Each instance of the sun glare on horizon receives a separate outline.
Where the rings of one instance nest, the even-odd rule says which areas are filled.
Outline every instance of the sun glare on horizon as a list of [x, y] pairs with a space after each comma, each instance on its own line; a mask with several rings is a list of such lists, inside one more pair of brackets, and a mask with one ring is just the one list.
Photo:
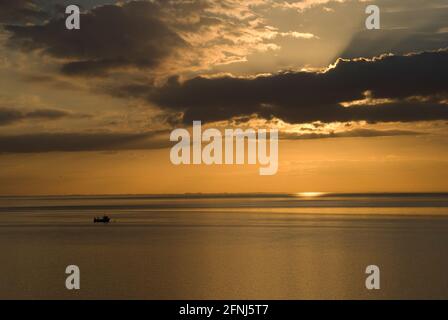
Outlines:
[[326, 194], [326, 192], [301, 192], [294, 194], [298, 197], [302, 197], [309, 198], [318, 197], [322, 196]]

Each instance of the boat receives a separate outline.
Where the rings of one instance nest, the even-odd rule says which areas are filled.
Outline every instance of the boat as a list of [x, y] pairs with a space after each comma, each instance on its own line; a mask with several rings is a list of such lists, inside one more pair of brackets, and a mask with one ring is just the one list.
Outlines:
[[104, 217], [95, 217], [94, 219], [94, 223], [109, 223], [111, 219], [106, 215], [102, 216]]

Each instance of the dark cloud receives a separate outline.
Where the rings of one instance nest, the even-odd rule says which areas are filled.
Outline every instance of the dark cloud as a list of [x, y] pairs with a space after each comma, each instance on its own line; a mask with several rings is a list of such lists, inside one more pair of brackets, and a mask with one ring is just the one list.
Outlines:
[[142, 150], [162, 148], [167, 147], [170, 142], [166, 139], [156, 139], [157, 135], [164, 133], [159, 131], [144, 133], [41, 133], [17, 135], [8, 135], [0, 136], [0, 153], [34, 153], [57, 152], [105, 151], [134, 150]]
[[[292, 123], [320, 121], [324, 122], [365, 120], [370, 122], [395, 121], [411, 121], [448, 119], [448, 106], [440, 101], [447, 98], [448, 90], [448, 49], [401, 56], [384, 56], [373, 59], [338, 60], [337, 64], [324, 73], [304, 72], [290, 72], [252, 78], [239, 78], [229, 77], [211, 78], [197, 77], [181, 83], [178, 79], [172, 77], [163, 87], [156, 89], [147, 88], [145, 94], [142, 88], [132, 87], [128, 89], [130, 94], [143, 96], [163, 108], [177, 112], [184, 111], [184, 122], [189, 123], [193, 120], [211, 121], [226, 120], [236, 116], [244, 116], [255, 114], [265, 118], [277, 117]], [[365, 91], [370, 91], [374, 99], [394, 99], [391, 103], [374, 104], [345, 108], [340, 103], [365, 99]], [[423, 101], [408, 99], [415, 96], [434, 98]], [[125, 94], [127, 87], [117, 90], [121, 95]]]
[[35, 1], [31, 0], [0, 0], [0, 23], [21, 24], [21, 23], [34, 22], [39, 21], [48, 17], [46, 12], [41, 9]]
[[[130, 150], [145, 150], [166, 148], [173, 145], [166, 137], [167, 130], [138, 133], [39, 133], [16, 135], [0, 135], [0, 154], [5, 153], [36, 153], [59, 152], [90, 152]], [[423, 133], [403, 130], [384, 130], [362, 129], [355, 129], [350, 131], [326, 134], [314, 133], [296, 135], [298, 134], [281, 133], [280, 139], [287, 140], [309, 139], [363, 137], [401, 136], [402, 135], [418, 135]]]
[[40, 74], [27, 74], [22, 76], [22, 79], [27, 82], [34, 83], [42, 84], [44, 83], [50, 86], [56, 90], [79, 90], [83, 88], [79, 83], [75, 81], [71, 81], [71, 78], [65, 79], [67, 78], [60, 77], [50, 74]]
[[54, 120], [64, 118], [80, 118], [89, 117], [89, 115], [83, 114], [77, 114], [62, 110], [56, 109], [39, 109], [28, 111], [20, 110], [12, 108], [0, 108], [0, 125], [6, 125], [25, 120], [34, 119], [39, 119]]
[[10, 44], [20, 47], [25, 50], [43, 49], [45, 53], [57, 58], [70, 60], [61, 68], [66, 74], [77, 75], [97, 75], [114, 68], [127, 67], [153, 68], [157, 66], [172, 53], [172, 49], [185, 45], [184, 41], [174, 32], [169, 29], [159, 18], [160, 7], [156, 4], [144, 1], [134, 1], [120, 5], [106, 5], [97, 7], [82, 15], [80, 30], [68, 31], [65, 26], [65, 18], [52, 20], [44, 25], [21, 26], [13, 25], [6, 26], [6, 30], [11, 33]]
[[369, 137], [379, 137], [402, 136], [410, 136], [421, 135], [425, 133], [407, 130], [386, 130], [364, 129], [354, 129], [350, 130], [341, 132], [319, 133], [308, 133], [304, 134], [286, 133], [280, 133], [280, 139], [289, 140], [313, 139], [336, 138], [346, 138]]

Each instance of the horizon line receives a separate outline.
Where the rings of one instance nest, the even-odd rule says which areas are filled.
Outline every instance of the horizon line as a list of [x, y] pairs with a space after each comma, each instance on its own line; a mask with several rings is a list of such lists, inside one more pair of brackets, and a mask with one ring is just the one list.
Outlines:
[[313, 198], [333, 196], [351, 196], [374, 195], [448, 195], [448, 191], [388, 191], [380, 192], [382, 191], [364, 192], [325, 192], [327, 191], [317, 192], [304, 191], [302, 192], [213, 192], [209, 193], [205, 192], [164, 193], [119, 193], [91, 194], [80, 194], [76, 193], [70, 194], [10, 194], [12, 195], [4, 194], [0, 194], [0, 198], [15, 197], [115, 197], [187, 197], [202, 196], [206, 197], [221, 196], [288, 196], [300, 198]]

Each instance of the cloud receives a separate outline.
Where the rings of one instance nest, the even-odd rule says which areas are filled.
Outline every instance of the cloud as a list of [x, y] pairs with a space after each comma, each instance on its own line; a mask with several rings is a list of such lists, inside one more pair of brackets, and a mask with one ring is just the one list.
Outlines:
[[425, 133], [415, 131], [405, 130], [386, 130], [364, 129], [354, 129], [352, 130], [343, 131], [339, 132], [321, 133], [307, 133], [303, 134], [289, 133], [280, 133], [280, 139], [289, 140], [313, 139], [336, 138], [346, 138], [369, 137], [379, 137], [402, 136], [410, 136], [421, 135]]
[[37, 5], [35, 1], [31, 0], [0, 0], [0, 23], [26, 23], [39, 21], [47, 17], [47, 14]]
[[31, 50], [42, 51], [47, 55], [54, 57], [62, 66], [61, 71], [67, 75], [100, 76], [107, 75], [109, 71], [120, 70], [126, 68], [143, 69], [152, 76], [165, 77], [173, 74], [198, 72], [233, 63], [247, 61], [249, 55], [282, 49], [278, 43], [284, 36], [306, 41], [320, 39], [317, 35], [306, 31], [296, 30], [280, 30], [270, 25], [257, 8], [266, 8], [271, 4], [270, 0], [253, 0], [239, 1], [231, 0], [175, 1], [154, 0], [152, 1], [131, 1], [94, 7], [84, 12], [81, 18], [81, 29], [73, 32], [67, 31], [65, 27], [65, 16], [55, 15], [48, 23], [35, 25], [5, 25], [6, 30], [11, 34], [9, 45], [21, 48], [27, 52]]
[[11, 108], [0, 108], [0, 126], [7, 125], [17, 122], [26, 120], [35, 119], [55, 120], [63, 118], [80, 118], [89, 117], [89, 115], [83, 114], [78, 114], [58, 109], [37, 109], [29, 111], [22, 110]]
[[164, 131], [155, 131], [143, 133], [39, 133], [16, 135], [0, 135], [0, 153], [35, 153], [60, 152], [106, 151], [135, 150], [143, 150], [163, 148], [170, 145], [167, 139], [162, 140], [157, 138], [158, 135], [164, 133]]
[[[330, 3], [334, 2], [341, 3], [349, 1], [350, 0], [301, 0], [297, 1], [280, 1], [276, 3], [274, 3], [274, 6], [279, 7], [285, 9], [293, 9], [301, 11], [317, 6], [321, 6]], [[364, 1], [362, 0], [357, 0], [360, 1]]]
[[104, 73], [111, 69], [127, 67], [136, 67], [153, 68], [159, 65], [177, 47], [186, 45], [184, 41], [174, 32], [167, 27], [159, 18], [160, 9], [158, 5], [150, 2], [142, 1], [135, 1], [119, 5], [106, 5], [97, 7], [86, 13], [81, 17], [82, 29], [70, 32], [65, 27], [65, 18], [55, 19], [43, 25], [7, 25], [5, 29], [11, 33], [10, 44], [18, 46], [25, 50], [41, 49], [50, 56], [68, 61], [63, 64], [62, 71], [67, 74], [74, 75], [95, 75]]
[[[173, 77], [163, 86], [157, 89], [140, 87], [121, 88], [120, 94], [127, 92], [144, 97], [164, 109], [184, 113], [184, 122], [189, 123], [194, 120], [211, 121], [227, 120], [233, 117], [256, 114], [261, 117], [268, 118], [276, 117], [290, 123], [298, 123], [318, 121], [327, 122], [339, 122], [364, 120], [369, 122], [410, 121], [448, 119], [448, 107], [446, 103], [448, 92], [448, 50], [433, 51], [400, 56], [386, 55], [372, 59], [339, 60], [324, 72], [287, 72], [248, 78], [237, 78], [228, 76], [208, 78], [198, 77], [182, 82]], [[372, 101], [381, 101], [394, 100], [389, 103], [366, 105], [346, 108], [341, 104], [364, 99], [367, 91]], [[411, 97], [427, 97], [417, 99]]]
[[[171, 147], [172, 143], [168, 140], [167, 135], [168, 131], [164, 130], [138, 133], [119, 133], [105, 132], [83, 133], [38, 133], [11, 135], [0, 135], [0, 154], [11, 153], [37, 153], [60, 152], [91, 152], [114, 151], [144, 150], [161, 149]], [[424, 133], [404, 130], [385, 130], [363, 129], [355, 129], [342, 132], [320, 133], [310, 133], [300, 134], [284, 132], [280, 133], [280, 139], [287, 140], [313, 139], [336, 138], [365, 137], [379, 137], [413, 135], [419, 135]]]
[[320, 38], [311, 33], [304, 33], [293, 31], [289, 31], [291, 32], [283, 32], [279, 33], [280, 36], [285, 37], [291, 37], [299, 39], [318, 39]]

